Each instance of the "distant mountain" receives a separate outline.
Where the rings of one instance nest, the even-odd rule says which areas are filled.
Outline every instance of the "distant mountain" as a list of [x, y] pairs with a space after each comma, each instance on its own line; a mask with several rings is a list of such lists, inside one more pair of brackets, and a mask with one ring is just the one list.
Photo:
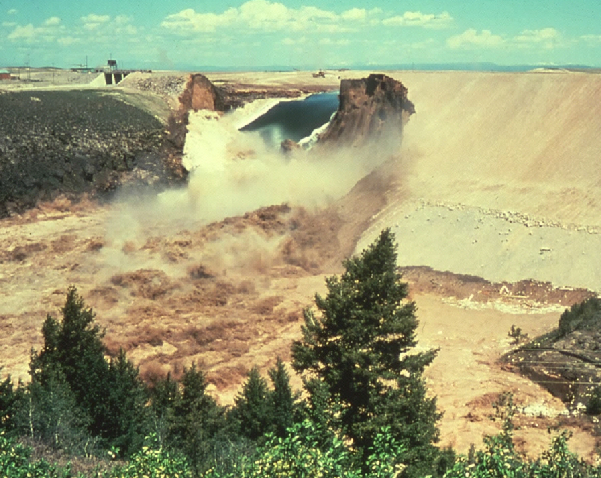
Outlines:
[[280, 65], [274, 65], [261, 67], [251, 66], [227, 66], [205, 65], [201, 66], [186, 64], [177, 65], [177, 69], [184, 71], [221, 71], [225, 72], [246, 71], [266, 71], [271, 72], [299, 70], [303, 71], [324, 70], [355, 70], [376, 71], [399, 70], [438, 71], [482, 71], [505, 72], [524, 72], [539, 68], [552, 69], [563, 69], [585, 71], [599, 70], [599, 68], [577, 64], [555, 65], [534, 64], [518, 65], [501, 65], [489, 62], [466, 62], [464, 63], [409, 63], [387, 64], [355, 64], [343, 66], [303, 65], [290, 66]]

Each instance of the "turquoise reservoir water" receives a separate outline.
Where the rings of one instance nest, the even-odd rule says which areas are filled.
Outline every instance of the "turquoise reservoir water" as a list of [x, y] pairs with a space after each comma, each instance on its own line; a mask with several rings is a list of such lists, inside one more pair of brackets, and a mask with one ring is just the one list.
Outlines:
[[316, 129], [328, 122], [338, 107], [338, 92], [311, 95], [304, 100], [294, 101], [282, 101], [272, 108], [266, 113], [240, 130], [243, 131], [255, 131], [259, 132], [268, 146], [279, 147], [281, 142], [286, 139], [291, 139], [297, 142], [310, 135]]

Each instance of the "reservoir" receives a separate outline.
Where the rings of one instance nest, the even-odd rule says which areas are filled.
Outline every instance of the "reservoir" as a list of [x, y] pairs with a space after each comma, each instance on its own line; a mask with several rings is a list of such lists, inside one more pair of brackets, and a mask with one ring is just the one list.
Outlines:
[[259, 132], [266, 144], [270, 147], [279, 147], [281, 142], [286, 139], [291, 139], [297, 142], [311, 135], [314, 130], [327, 123], [338, 107], [338, 92], [331, 92], [312, 95], [302, 100], [280, 102], [263, 115], [241, 129], [241, 131], [254, 131]]

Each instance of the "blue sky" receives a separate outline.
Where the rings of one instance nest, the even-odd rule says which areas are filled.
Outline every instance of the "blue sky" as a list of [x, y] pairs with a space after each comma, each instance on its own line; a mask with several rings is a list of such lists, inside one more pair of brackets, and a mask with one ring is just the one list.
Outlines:
[[259, 68], [270, 67], [299, 68], [338, 68], [359, 65], [489, 62], [505, 65], [539, 65], [580, 64], [601, 67], [601, 0], [426, 0], [404, 1], [380, 0], [284, 0], [280, 2], [267, 0], [170, 0], [166, 1], [98, 0], [92, 2], [57, 0], [0, 0], [0, 67], [21, 65], [69, 67], [85, 63], [87, 55], [89, 66], [104, 65], [110, 56], [124, 68], [179, 69], [199, 69], [207, 66], [225, 68]]

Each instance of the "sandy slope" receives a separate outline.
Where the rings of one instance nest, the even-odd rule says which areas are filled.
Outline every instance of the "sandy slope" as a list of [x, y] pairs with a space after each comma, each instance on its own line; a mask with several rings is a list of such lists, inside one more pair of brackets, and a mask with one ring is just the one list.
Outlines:
[[496, 73], [448, 73], [408, 73], [401, 75], [418, 110], [407, 126], [404, 141], [411, 160], [409, 186], [414, 196], [504, 210], [515, 210], [565, 223], [600, 224], [601, 193], [600, 188], [601, 164], [598, 160], [601, 145], [601, 75], [578, 73], [549, 74], [545, 73], [508, 74]]
[[601, 147], [601, 76], [582, 73], [525, 73], [405, 72], [397, 75], [407, 86], [417, 111], [411, 118], [405, 130], [402, 158], [396, 166], [399, 177], [397, 191], [389, 196], [389, 203], [359, 244], [360, 249], [383, 227], [392, 226], [404, 246], [401, 262], [408, 265], [429, 265], [439, 269], [479, 275], [493, 280], [534, 278], [551, 281], [560, 286], [582, 286], [598, 290], [601, 282], [595, 259], [601, 240], [598, 234], [601, 223], [601, 163], [598, 158]]

